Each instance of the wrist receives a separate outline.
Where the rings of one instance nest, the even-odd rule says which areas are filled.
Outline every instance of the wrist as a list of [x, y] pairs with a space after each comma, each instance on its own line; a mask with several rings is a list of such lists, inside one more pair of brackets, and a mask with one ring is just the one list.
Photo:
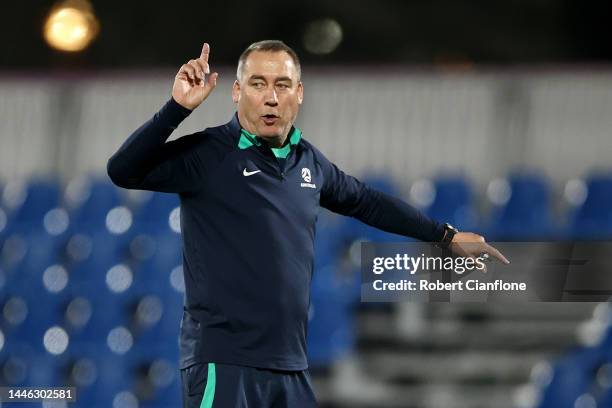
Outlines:
[[443, 225], [444, 230], [444, 234], [442, 238], [437, 245], [438, 246], [443, 249], [449, 249], [450, 246], [455, 236], [459, 231], [449, 223], [447, 223]]
[[189, 107], [179, 102], [172, 96], [171, 98], [171, 102], [179, 109], [183, 110], [185, 114], [186, 113], [188, 114], [190, 113], [196, 108], [194, 107]]

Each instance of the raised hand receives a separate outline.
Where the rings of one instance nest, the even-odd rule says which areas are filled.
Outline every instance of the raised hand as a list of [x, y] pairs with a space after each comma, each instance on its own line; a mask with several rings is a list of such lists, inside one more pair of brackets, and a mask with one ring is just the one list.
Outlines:
[[199, 58], [191, 60], [182, 66], [176, 75], [172, 90], [172, 96], [175, 101], [186, 108], [193, 110], [201, 104], [209, 95], [215, 87], [219, 73], [214, 72], [210, 75], [210, 70], [208, 62], [210, 51], [210, 47], [208, 43], [204, 43]]

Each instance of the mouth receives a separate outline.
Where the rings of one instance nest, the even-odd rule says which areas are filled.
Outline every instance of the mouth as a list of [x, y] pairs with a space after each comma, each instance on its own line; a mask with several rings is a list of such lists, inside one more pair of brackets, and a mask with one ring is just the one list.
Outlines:
[[261, 117], [264, 123], [268, 126], [274, 125], [277, 121], [279, 118], [279, 116], [272, 114], [265, 114], [267, 115], [262, 115]]

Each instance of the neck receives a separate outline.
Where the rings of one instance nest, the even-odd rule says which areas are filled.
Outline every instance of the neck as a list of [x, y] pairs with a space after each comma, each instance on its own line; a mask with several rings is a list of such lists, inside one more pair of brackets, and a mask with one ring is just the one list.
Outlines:
[[272, 136], [268, 137], [260, 136], [261, 138], [265, 140], [267, 144], [271, 147], [276, 148], [282, 147], [285, 143], [287, 139], [287, 135], [283, 135], [285, 136]]

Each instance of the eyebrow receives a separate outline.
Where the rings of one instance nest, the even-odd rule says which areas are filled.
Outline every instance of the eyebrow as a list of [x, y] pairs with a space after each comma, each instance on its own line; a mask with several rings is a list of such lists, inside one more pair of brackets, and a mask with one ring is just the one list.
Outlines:
[[[249, 79], [249, 81], [256, 80], [262, 80], [266, 81], [266, 79], [264, 76], [260, 75], [252, 75]], [[283, 77], [276, 78], [275, 82], [286, 81], [292, 82], [292, 80], [291, 78], [286, 76], [281, 76]]]

